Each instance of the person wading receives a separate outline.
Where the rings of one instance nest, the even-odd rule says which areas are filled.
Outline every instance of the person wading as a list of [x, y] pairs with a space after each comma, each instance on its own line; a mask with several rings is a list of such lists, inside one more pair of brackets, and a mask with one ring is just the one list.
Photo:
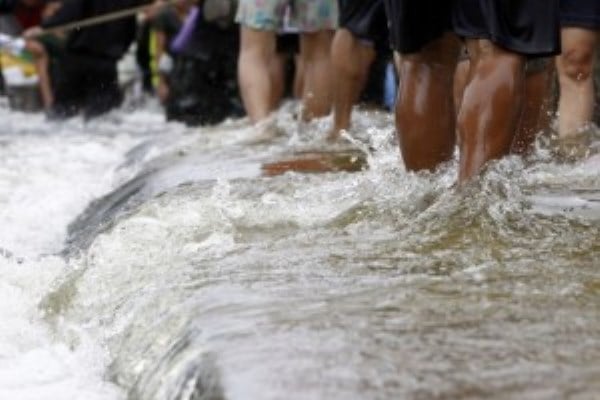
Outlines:
[[[385, 0], [391, 24], [391, 34], [394, 49], [401, 55], [398, 65], [401, 81], [396, 111], [396, 123], [405, 166], [410, 170], [434, 170], [442, 163], [452, 158], [456, 141], [456, 131], [460, 136], [460, 160], [459, 181], [465, 182], [478, 173], [488, 161], [502, 157], [510, 152], [524, 100], [525, 67], [527, 59], [558, 54], [560, 48], [559, 37], [558, 0], [524, 0], [520, 1], [466, 0], [443, 1], [435, 0]], [[468, 79], [459, 113], [456, 119], [453, 97], [453, 78], [461, 45], [459, 37], [465, 40], [471, 64]]]
[[559, 76], [560, 92], [559, 111], [559, 133], [562, 138], [566, 139], [577, 135], [591, 123], [595, 105], [594, 77], [593, 73], [596, 59], [600, 28], [600, 0], [560, 0], [563, 53], [557, 58], [556, 63]]
[[246, 111], [251, 121], [256, 123], [267, 119], [276, 107], [275, 103], [277, 86], [274, 82], [275, 78], [271, 73], [273, 60], [276, 56], [276, 36], [283, 26], [288, 6], [291, 7], [292, 24], [299, 29], [301, 36], [301, 46], [300, 55], [304, 68], [303, 111], [302, 116], [304, 120], [327, 115], [331, 109], [330, 49], [333, 33], [337, 26], [338, 12], [337, 0], [240, 0], [236, 20], [241, 26], [241, 45], [238, 70], [241, 93]]
[[340, 29], [336, 32], [332, 47], [333, 93], [334, 126], [329, 135], [330, 140], [336, 140], [342, 131], [350, 129], [352, 106], [358, 101], [362, 91], [366, 85], [370, 68], [379, 52], [389, 52], [389, 33], [383, 0], [340, 0]]
[[[120, 105], [122, 100], [122, 93], [118, 83], [117, 62], [125, 53], [136, 36], [136, 21], [134, 16], [123, 19], [71, 31], [66, 38], [64, 54], [57, 66], [54, 95], [55, 99], [51, 115], [56, 118], [69, 117], [82, 111], [85, 118], [96, 117]], [[42, 28], [50, 28], [132, 7], [147, 3], [142, 0], [71, 0], [64, 2], [57, 12], [42, 23]], [[34, 30], [30, 35], [36, 35]]]

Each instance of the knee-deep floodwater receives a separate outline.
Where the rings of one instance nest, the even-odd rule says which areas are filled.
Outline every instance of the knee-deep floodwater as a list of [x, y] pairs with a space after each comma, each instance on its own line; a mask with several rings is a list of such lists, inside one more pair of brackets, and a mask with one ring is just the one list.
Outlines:
[[0, 400], [35, 400], [352, 399], [599, 399], [600, 391], [600, 160], [557, 164], [546, 149], [539, 149], [534, 163], [525, 164], [514, 157], [494, 165], [481, 180], [460, 191], [454, 190], [454, 165], [434, 175], [410, 175], [400, 167], [389, 116], [364, 112], [356, 117], [358, 137], [370, 153], [368, 170], [356, 173], [262, 175], [260, 166], [295, 150], [324, 148], [319, 133], [325, 125], [298, 127], [286, 110], [279, 117], [283, 135], [267, 143], [247, 143], [248, 130], [236, 121], [217, 128], [191, 129], [164, 123], [158, 110], [121, 111], [90, 124], [75, 120], [62, 124], [0, 109]]

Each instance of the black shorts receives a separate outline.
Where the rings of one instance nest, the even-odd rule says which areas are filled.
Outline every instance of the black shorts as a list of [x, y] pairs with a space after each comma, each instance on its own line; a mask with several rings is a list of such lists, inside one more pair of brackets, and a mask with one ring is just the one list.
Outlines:
[[71, 117], [81, 111], [86, 119], [94, 118], [120, 106], [123, 99], [123, 94], [119, 86], [116, 60], [100, 57], [94, 57], [66, 51], [53, 70], [53, 89], [55, 100], [53, 107], [54, 117], [63, 118]]
[[432, 41], [439, 38], [446, 32], [452, 30], [452, 18], [453, 0], [385, 0], [386, 11], [390, 22], [390, 38], [393, 48], [397, 51], [403, 54], [408, 54], [418, 52], [425, 46]]
[[406, 54], [417, 52], [433, 40], [438, 38], [448, 31], [452, 31], [464, 38], [474, 38], [489, 39], [497, 45], [517, 53], [531, 57], [550, 56], [560, 52], [559, 11], [558, 0], [394, 0], [385, 0], [390, 14], [392, 43], [395, 49], [401, 53]]
[[346, 29], [359, 39], [371, 43], [376, 47], [382, 49], [389, 49], [389, 37], [388, 22], [384, 4], [384, 0], [340, 0], [340, 19], [339, 23], [340, 27]]
[[560, 16], [561, 26], [566, 27], [576, 27], [595, 30], [600, 30], [600, 0], [560, 0]]

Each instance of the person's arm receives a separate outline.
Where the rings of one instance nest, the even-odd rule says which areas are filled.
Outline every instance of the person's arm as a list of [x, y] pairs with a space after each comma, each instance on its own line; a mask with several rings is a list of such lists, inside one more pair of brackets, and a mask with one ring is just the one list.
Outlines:
[[167, 76], [168, 72], [161, 68], [161, 64], [165, 63], [165, 58], [170, 58], [167, 49], [168, 44], [167, 41], [167, 35], [162, 31], [156, 31], [156, 58], [159, 64], [157, 94], [162, 103], [166, 103], [168, 99], [170, 90]]
[[[91, 0], [65, 0], [62, 5], [54, 15], [43, 22], [42, 27], [46, 28], [50, 28], [73, 22], [79, 21], [87, 17], [91, 17], [91, 15], [86, 15], [86, 8], [85, 4]], [[152, 5], [148, 0], [130, 0], [123, 2], [122, 7], [114, 7], [114, 11], [131, 7], [141, 6], [145, 4]]]
[[168, 71], [170, 65], [172, 61], [168, 52], [168, 36], [167, 32], [169, 25], [169, 16], [171, 15], [169, 11], [161, 8], [155, 17], [152, 25], [155, 36], [155, 58], [158, 64], [158, 83], [156, 88], [157, 94], [162, 103], [165, 103], [168, 99], [170, 90], [169, 89], [168, 75], [170, 71]]
[[62, 7], [62, 1], [52, 0], [46, 2], [46, 4], [43, 9], [42, 14], [42, 20], [46, 20], [50, 18], [56, 14], [58, 10]]

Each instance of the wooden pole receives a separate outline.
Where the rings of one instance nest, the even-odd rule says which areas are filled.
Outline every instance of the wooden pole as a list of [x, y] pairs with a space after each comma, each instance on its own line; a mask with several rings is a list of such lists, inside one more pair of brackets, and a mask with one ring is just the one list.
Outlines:
[[[146, 4], [138, 6], [113, 12], [81, 20], [68, 23], [62, 25], [44, 29], [40, 34], [56, 33], [89, 27], [137, 15], [137, 14], [150, 8], [154, 4]], [[163, 2], [163, 6], [172, 4], [177, 0], [167, 0]]]

